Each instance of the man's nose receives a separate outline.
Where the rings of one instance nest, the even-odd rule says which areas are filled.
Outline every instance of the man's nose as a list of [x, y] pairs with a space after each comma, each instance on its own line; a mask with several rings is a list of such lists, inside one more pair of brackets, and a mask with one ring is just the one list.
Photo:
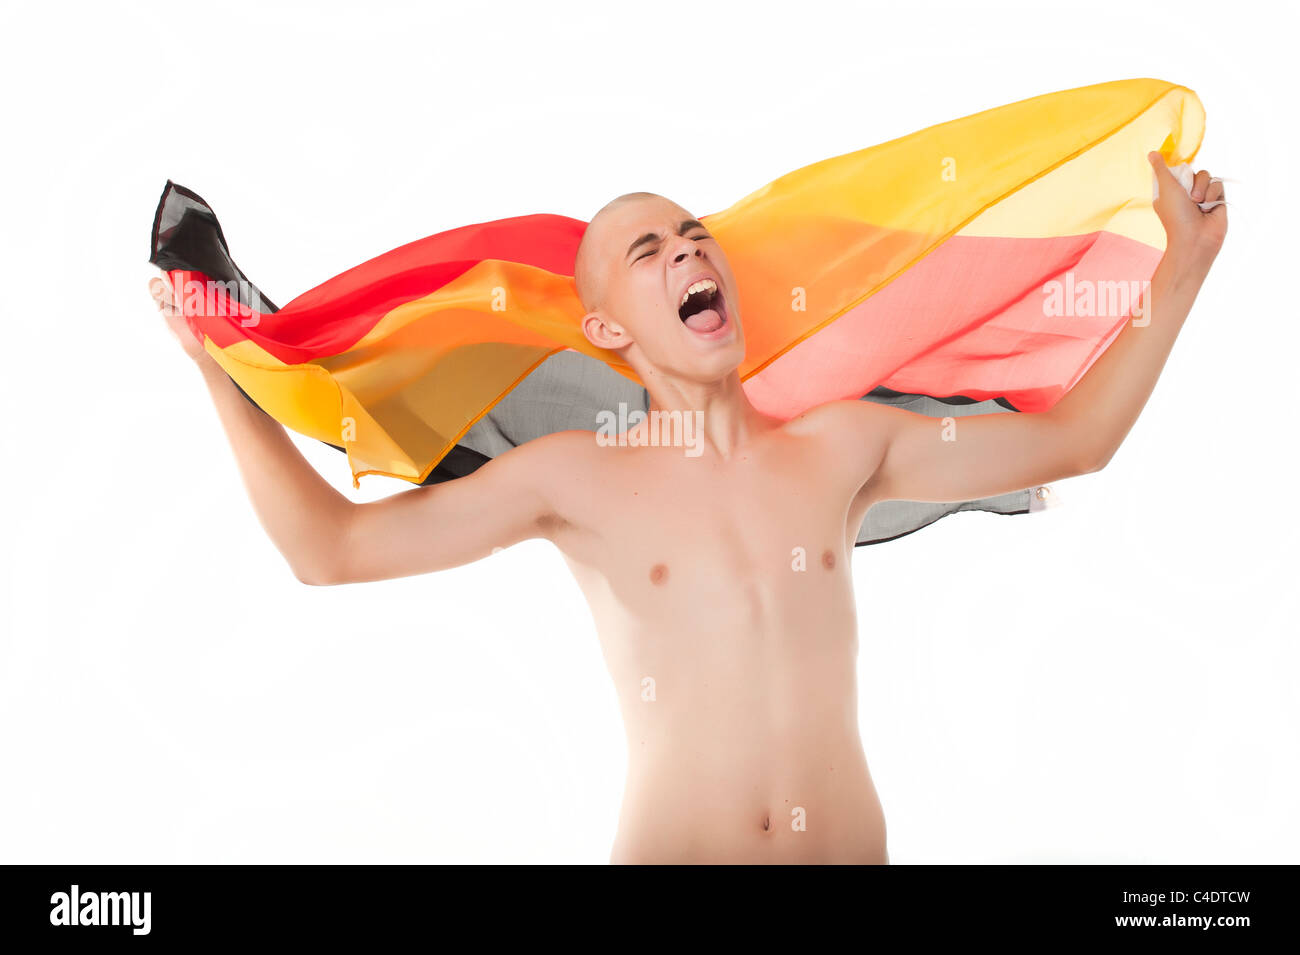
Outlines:
[[674, 237], [674, 245], [669, 249], [670, 261], [675, 267], [693, 258], [703, 258], [703, 250], [694, 240], [681, 237]]

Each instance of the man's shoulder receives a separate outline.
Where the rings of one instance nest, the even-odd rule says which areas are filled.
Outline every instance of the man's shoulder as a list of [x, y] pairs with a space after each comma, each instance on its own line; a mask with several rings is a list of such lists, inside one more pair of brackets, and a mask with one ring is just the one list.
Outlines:
[[594, 432], [585, 430], [566, 430], [554, 432], [531, 439], [504, 453], [500, 457], [512, 456], [522, 462], [526, 461], [535, 465], [551, 462], [559, 464], [589, 459], [597, 445]]
[[877, 468], [889, 443], [892, 425], [889, 414], [893, 409], [864, 400], [844, 399], [825, 403], [812, 408], [790, 420], [787, 425], [790, 434], [809, 443], [812, 456], [831, 473], [842, 475], [851, 483], [858, 484]]
[[790, 433], [837, 438], [851, 432], [855, 433], [875, 422], [882, 420], [880, 412], [888, 410], [873, 402], [851, 399], [829, 401], [811, 408], [789, 420], [785, 427]]

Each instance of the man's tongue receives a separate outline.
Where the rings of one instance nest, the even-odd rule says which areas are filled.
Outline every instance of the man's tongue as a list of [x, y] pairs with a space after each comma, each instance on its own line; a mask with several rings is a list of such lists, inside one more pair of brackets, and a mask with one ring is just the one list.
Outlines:
[[692, 330], [703, 333], [715, 331], [723, 325], [723, 319], [716, 309], [709, 308], [691, 315], [685, 319], [685, 325]]

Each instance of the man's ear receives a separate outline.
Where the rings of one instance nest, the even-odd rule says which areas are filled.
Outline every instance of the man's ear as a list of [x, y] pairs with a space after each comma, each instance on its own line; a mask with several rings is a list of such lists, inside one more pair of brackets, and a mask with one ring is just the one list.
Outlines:
[[581, 322], [581, 328], [585, 337], [595, 346], [604, 349], [615, 350], [626, 346], [631, 343], [631, 337], [618, 325], [608, 320], [598, 310], [586, 313]]

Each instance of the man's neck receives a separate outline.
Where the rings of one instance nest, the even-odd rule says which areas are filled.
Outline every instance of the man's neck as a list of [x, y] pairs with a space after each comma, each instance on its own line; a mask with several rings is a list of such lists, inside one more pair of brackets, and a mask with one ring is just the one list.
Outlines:
[[702, 412], [702, 442], [709, 452], [725, 460], [763, 433], [780, 423], [757, 410], [745, 394], [737, 370], [723, 379], [705, 383], [657, 377], [647, 382], [651, 412]]

